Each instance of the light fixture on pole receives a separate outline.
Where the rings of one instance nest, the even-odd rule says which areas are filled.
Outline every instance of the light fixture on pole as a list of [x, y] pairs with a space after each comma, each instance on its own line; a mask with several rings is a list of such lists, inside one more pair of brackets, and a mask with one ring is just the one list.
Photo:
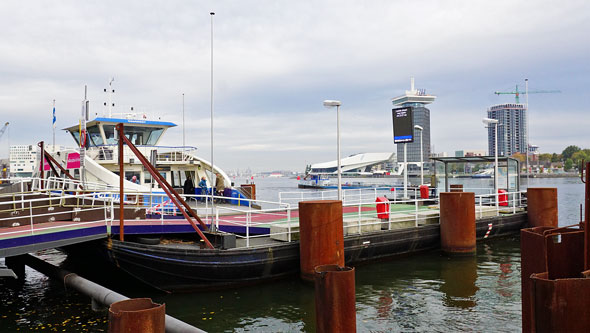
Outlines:
[[339, 107], [341, 106], [341, 102], [336, 100], [325, 100], [323, 103], [324, 107], [330, 108], [335, 106], [337, 110], [337, 166], [338, 188], [338, 200], [342, 201], [341, 174], [341, 164], [340, 141], [340, 126]]
[[494, 152], [495, 158], [494, 181], [494, 193], [496, 200], [496, 207], [497, 209], [499, 205], [498, 188], [498, 149], [497, 145], [498, 125], [498, 120], [494, 119], [486, 118], [482, 118], [482, 122], [488, 126], [492, 124], [494, 125]]
[[420, 185], [422, 185], [424, 184], [423, 175], [424, 177], [423, 168], [423, 143], [423, 127], [419, 125], [415, 125], [414, 128], [415, 129], [420, 131], [420, 154], [421, 176], [420, 181], [421, 179]]

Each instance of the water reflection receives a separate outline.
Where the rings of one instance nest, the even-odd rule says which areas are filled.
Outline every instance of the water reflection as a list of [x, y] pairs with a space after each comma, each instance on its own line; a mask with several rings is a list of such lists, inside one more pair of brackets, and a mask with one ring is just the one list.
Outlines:
[[475, 293], [480, 289], [476, 285], [478, 275], [477, 270], [477, 258], [474, 254], [473, 256], [464, 256], [450, 257], [446, 260], [442, 259], [441, 272], [441, 276], [442, 284], [440, 289], [445, 295], [443, 302], [444, 306], [451, 307], [456, 307], [464, 309], [474, 307], [476, 303]]

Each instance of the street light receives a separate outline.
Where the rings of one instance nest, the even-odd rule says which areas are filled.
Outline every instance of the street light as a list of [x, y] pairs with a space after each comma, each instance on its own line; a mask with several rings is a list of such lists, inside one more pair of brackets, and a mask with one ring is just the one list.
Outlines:
[[341, 169], [340, 136], [340, 126], [339, 107], [341, 106], [341, 102], [336, 100], [324, 100], [323, 105], [328, 108], [336, 107], [337, 111], [337, 166], [338, 188], [338, 200], [342, 201], [341, 174]]
[[487, 118], [483, 118], [482, 121], [484, 124], [489, 125], [493, 124], [494, 126], [494, 140], [495, 138], [494, 145], [495, 160], [494, 179], [494, 191], [496, 199], [496, 208], [498, 209], [499, 204], [498, 189], [498, 159], [497, 134], [498, 120], [494, 119]]
[[423, 171], [423, 137], [422, 135], [423, 131], [423, 127], [419, 125], [415, 125], [414, 128], [415, 129], [420, 131], [420, 149], [421, 155], [420, 153], [421, 171], [421, 185], [424, 184], [423, 177], [424, 176]]

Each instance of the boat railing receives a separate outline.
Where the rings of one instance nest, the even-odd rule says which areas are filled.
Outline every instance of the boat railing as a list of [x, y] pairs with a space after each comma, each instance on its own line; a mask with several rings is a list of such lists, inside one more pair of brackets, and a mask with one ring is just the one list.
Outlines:
[[[0, 203], [0, 237], [6, 238], [27, 236], [81, 228], [92, 226], [105, 226], [108, 233], [114, 217], [114, 206], [112, 200], [99, 199], [93, 194], [87, 193], [83, 194], [57, 193], [50, 191], [46, 192], [47, 196], [39, 197], [44, 192], [30, 192], [14, 193], [12, 200], [7, 194], [3, 194], [3, 199]], [[75, 217], [73, 213], [84, 218]], [[95, 213], [102, 212], [102, 214]]]
[[[278, 208], [253, 209], [250, 207], [243, 209], [232, 207], [222, 207], [216, 206], [216, 212], [215, 221], [218, 231], [221, 224], [227, 227], [245, 227], [245, 234], [243, 235], [236, 233], [236, 239], [244, 239], [244, 245], [248, 248], [269, 245], [263, 242], [253, 243], [258, 239], [278, 239], [290, 242], [294, 239], [299, 239], [293, 235], [298, 234], [298, 223], [296, 228], [292, 223], [292, 210], [290, 204], [279, 204]], [[269, 232], [252, 232], [254, 229], [269, 229]], [[242, 219], [235, 217], [244, 217]]]
[[[191, 159], [188, 154], [194, 153], [198, 148], [191, 146], [164, 146], [142, 145], [138, 145], [137, 147], [144, 155], [149, 156], [151, 151], [158, 151], [155, 155], [156, 163], [187, 162]], [[118, 153], [117, 144], [109, 144], [107, 145], [99, 145], [88, 150], [87, 154], [95, 160], [103, 162], [118, 162]], [[123, 158], [124, 162], [129, 162], [133, 159], [136, 160], [136, 157], [133, 152], [128, 149], [124, 149]]]

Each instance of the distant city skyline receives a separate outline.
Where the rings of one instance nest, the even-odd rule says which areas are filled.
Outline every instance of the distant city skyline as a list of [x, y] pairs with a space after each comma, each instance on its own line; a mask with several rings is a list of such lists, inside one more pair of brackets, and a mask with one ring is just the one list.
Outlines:
[[393, 140], [390, 99], [404, 93], [413, 75], [417, 86], [438, 98], [430, 107], [430, 142], [437, 152], [486, 149], [488, 133], [481, 121], [490, 106], [514, 102], [514, 96], [493, 94], [523, 86], [528, 77], [530, 90], [559, 89], [562, 94], [538, 94], [529, 96], [529, 141], [542, 152], [560, 152], [569, 145], [590, 148], [590, 116], [590, 44], [583, 42], [590, 27], [590, 3], [583, 1], [538, 1], [450, 2], [334, 1], [309, 1], [287, 2], [266, 1], [164, 2], [148, 1], [83, 3], [74, 1], [51, 3], [36, 1], [0, 3], [0, 30], [4, 32], [0, 55], [0, 123], [11, 122], [0, 142], [0, 158], [8, 158], [8, 144], [33, 144], [52, 141], [52, 102], [56, 99], [56, 144], [73, 146], [73, 141], [61, 128], [77, 125], [86, 83], [92, 116], [104, 114], [109, 78], [114, 77], [114, 113], [133, 111], [179, 124], [165, 134], [163, 145], [182, 145], [182, 93], [185, 97], [185, 128], [187, 145], [198, 147], [197, 155], [207, 158], [210, 153], [210, 12], [214, 10], [214, 107], [215, 163], [224, 169], [279, 170], [304, 170], [306, 165], [336, 159], [336, 111], [322, 107], [323, 99], [340, 99], [342, 157], [364, 152], [398, 152]]

